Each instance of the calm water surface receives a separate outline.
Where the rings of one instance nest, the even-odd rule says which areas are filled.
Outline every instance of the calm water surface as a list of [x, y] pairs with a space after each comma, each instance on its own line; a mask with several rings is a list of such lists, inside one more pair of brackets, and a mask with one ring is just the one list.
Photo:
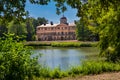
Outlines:
[[73, 66], [81, 65], [82, 61], [88, 59], [93, 59], [97, 56], [95, 55], [98, 55], [99, 51], [96, 47], [91, 47], [75, 48], [63, 48], [47, 47], [43, 47], [41, 48], [37, 48], [34, 50], [33, 50], [36, 56], [37, 55], [41, 53], [42, 53], [42, 55], [39, 59], [39, 63], [46, 66], [50, 67], [52, 69], [56, 68], [54, 67], [59, 67], [63, 70], [69, 69], [72, 65]]

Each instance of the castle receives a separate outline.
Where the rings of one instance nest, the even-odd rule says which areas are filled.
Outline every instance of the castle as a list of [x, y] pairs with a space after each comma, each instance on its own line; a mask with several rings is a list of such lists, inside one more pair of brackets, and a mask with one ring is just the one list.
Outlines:
[[38, 26], [37, 25], [36, 35], [37, 33], [36, 37], [37, 35], [37, 40], [42, 41], [50, 41], [65, 40], [76, 40], [75, 29], [76, 31], [76, 25], [73, 23], [68, 24], [67, 22], [67, 18], [63, 16], [63, 17], [60, 18], [60, 24], [53, 24], [51, 21], [51, 24], [45, 24]]

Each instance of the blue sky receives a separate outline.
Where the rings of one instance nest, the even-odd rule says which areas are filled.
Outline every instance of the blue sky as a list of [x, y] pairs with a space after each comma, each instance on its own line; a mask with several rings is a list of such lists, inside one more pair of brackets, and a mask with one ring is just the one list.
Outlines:
[[[53, 21], [53, 23], [59, 23], [60, 18], [63, 16], [63, 14], [59, 15], [56, 14], [56, 9], [55, 4], [56, 3], [52, 2], [47, 5], [44, 5], [44, 6], [32, 4], [27, 0], [26, 7], [25, 9], [29, 11], [30, 16], [35, 18], [40, 17], [44, 17], [48, 20], [50, 21], [48, 22]], [[70, 23], [74, 22], [74, 20], [79, 20], [79, 19], [76, 15], [77, 10], [75, 9], [70, 8], [72, 7], [68, 7], [67, 11], [64, 13], [65, 18], [66, 16], [69, 24]]]

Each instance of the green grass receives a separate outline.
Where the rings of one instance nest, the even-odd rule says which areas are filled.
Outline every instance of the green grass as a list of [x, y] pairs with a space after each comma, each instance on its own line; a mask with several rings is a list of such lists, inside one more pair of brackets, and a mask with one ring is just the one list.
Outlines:
[[93, 47], [97, 46], [97, 42], [78, 42], [80, 41], [76, 42], [71, 42], [73, 41], [69, 42], [61, 41], [57, 42], [55, 41], [49, 42], [45, 41], [47, 42], [28, 42], [24, 43], [25, 45], [30, 46], [46, 46], [59, 47]]
[[99, 74], [105, 72], [119, 71], [120, 71], [120, 64], [116, 63], [107, 62], [103, 61], [88, 61], [86, 62], [85, 62], [81, 65], [83, 66], [74, 67], [69, 70], [69, 74], [71, 75], [72, 74], [76, 75], [79, 74], [87, 75], [92, 74]]
[[112, 62], [98, 61], [99, 62], [95, 61], [91, 61], [89, 62], [85, 62], [82, 66], [81, 73], [86, 75], [91, 74], [99, 74], [105, 72], [118, 71], [120, 70], [120, 64], [110, 63]]
[[93, 42], [54, 42], [50, 45], [53, 47], [92, 47], [97, 46], [97, 43]]
[[79, 42], [80, 43], [72, 42], [54, 42], [50, 45], [53, 47], [80, 47], [81, 43]]
[[24, 42], [23, 44], [27, 46], [51, 46], [51, 43], [43, 42], [38, 42], [33, 41], [29, 42]]
[[34, 76], [35, 80], [48, 79], [46, 80], [51, 79], [60, 78], [67, 77], [68, 76], [68, 72], [60, 70], [60, 68], [58, 67], [53, 70], [49, 69], [51, 68], [42, 67], [40, 70], [40, 74], [39, 72], [40, 76], [39, 77], [35, 77]]
[[64, 71], [60, 70], [60, 68], [59, 67], [54, 69], [55, 70], [52, 70], [48, 68], [43, 68], [45, 67], [41, 68], [40, 73], [41, 74], [40, 77], [35, 79], [36, 80], [41, 80], [43, 78], [44, 79], [48, 79], [46, 80], [51, 79], [55, 79], [67, 77], [79, 75], [85, 75], [94, 74], [98, 74], [106, 72], [109, 72], [120, 71], [120, 64], [119, 63], [115, 63], [103, 61], [87, 61], [85, 62], [80, 66], [75, 67], [71, 67], [71, 69]]

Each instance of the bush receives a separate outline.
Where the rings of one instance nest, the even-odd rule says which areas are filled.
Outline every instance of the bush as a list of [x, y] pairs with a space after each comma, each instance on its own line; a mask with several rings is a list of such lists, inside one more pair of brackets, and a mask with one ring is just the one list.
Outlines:
[[82, 67], [80, 66], [76, 66], [78, 67], [72, 67], [68, 73], [70, 75], [74, 76], [76, 74], [81, 74], [82, 73], [81, 70], [82, 72]]
[[33, 78], [33, 76], [39, 76], [39, 68], [40, 66], [38, 65], [37, 58], [31, 58], [31, 54], [32, 54], [29, 47], [24, 46], [23, 44], [19, 42], [19, 44], [17, 41], [13, 40], [12, 36], [15, 36], [13, 35], [7, 35], [6, 39], [4, 40], [0, 39], [0, 80], [22, 80], [27, 79], [29, 80]]
[[82, 71], [80, 71], [84, 74], [99, 74], [105, 72], [118, 71], [120, 71], [120, 64], [113, 63], [109, 62], [101, 61], [96, 62], [98, 61], [88, 61], [90, 62], [85, 62], [82, 66]]
[[62, 70], [58, 67], [59, 68], [56, 68], [52, 71], [50, 72], [51, 76], [51, 78], [61, 78], [69, 76], [68, 75], [68, 73], [64, 71], [60, 71]]
[[68, 71], [68, 74], [73, 76], [77, 75], [81, 75], [79, 74], [84, 75], [95, 74], [99, 74], [105, 72], [119, 71], [120, 71], [120, 64], [119, 63], [115, 63], [102, 61], [88, 61], [84, 62], [81, 66], [73, 67]]
[[50, 44], [52, 45], [50, 46], [55, 47], [89, 47], [96, 46], [98, 44], [96, 43], [92, 42], [94, 43], [84, 42], [54, 42]]
[[40, 73], [40, 77], [46, 78], [50, 78], [51, 76], [50, 71], [51, 73], [50, 68], [44, 66], [40, 68], [40, 72], [38, 73]]
[[36, 42], [25, 42], [27, 43], [23, 43], [27, 46], [34, 46], [32, 47], [37, 46], [51, 46], [51, 44], [50, 43], [46, 43]]

